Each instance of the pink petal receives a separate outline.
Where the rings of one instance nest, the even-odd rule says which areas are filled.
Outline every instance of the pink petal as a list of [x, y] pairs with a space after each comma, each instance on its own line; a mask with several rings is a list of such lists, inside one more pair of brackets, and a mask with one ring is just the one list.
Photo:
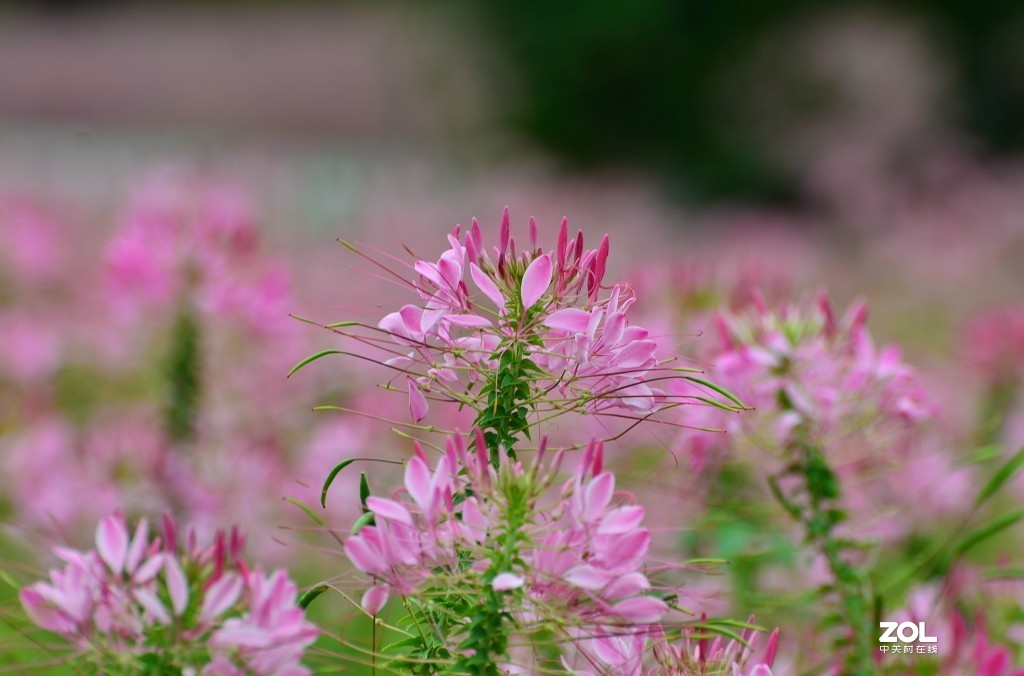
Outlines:
[[432, 478], [429, 469], [424, 461], [417, 455], [410, 459], [405, 472], [405, 486], [410, 495], [420, 508], [425, 512], [430, 502], [432, 490], [431, 483]]
[[166, 609], [157, 597], [155, 593], [147, 589], [136, 589], [133, 593], [136, 600], [156, 623], [164, 625], [170, 624], [171, 618]]
[[613, 576], [606, 571], [595, 568], [586, 564], [573, 567], [563, 577], [568, 583], [580, 588], [595, 591], [603, 589], [611, 580]]
[[135, 534], [127, 551], [125, 568], [129, 574], [134, 573], [141, 562], [148, 544], [148, 521], [144, 518], [138, 522]]
[[375, 586], [367, 590], [364, 594], [361, 601], [361, 606], [365, 612], [371, 615], [377, 615], [387, 602], [389, 595], [389, 589], [385, 586]]
[[438, 262], [438, 268], [447, 289], [454, 292], [462, 281], [462, 276], [461, 255], [452, 250], [448, 250], [442, 254]]
[[46, 600], [36, 589], [29, 587], [21, 590], [20, 597], [23, 608], [33, 622], [41, 628], [61, 634], [69, 634], [75, 631], [75, 624], [51, 606]]
[[668, 610], [668, 606], [661, 600], [653, 597], [638, 597], [619, 602], [611, 607], [615, 614], [629, 621], [640, 624], [654, 623], [660, 620]]
[[509, 573], [501, 573], [494, 578], [491, 584], [493, 589], [497, 591], [506, 591], [516, 589], [522, 587], [526, 580], [520, 575]]
[[593, 288], [588, 283], [588, 291], [592, 292], [596, 292], [599, 288], [605, 274], [608, 255], [609, 255], [610, 243], [607, 233], [602, 239], [595, 259], [594, 268], [594, 276], [587, 281], [593, 283]]
[[101, 520], [97, 528], [96, 539], [97, 552], [106, 564], [115, 574], [119, 574], [123, 571], [129, 543], [127, 529], [123, 518], [119, 515], [110, 515]]
[[240, 596], [243, 589], [243, 581], [239, 575], [230, 572], [225, 574], [215, 582], [206, 590], [201, 607], [200, 617], [203, 622], [211, 623], [235, 604]]
[[366, 506], [377, 515], [385, 519], [389, 519], [395, 521], [411, 526], [413, 525], [412, 517], [408, 510], [402, 505], [394, 501], [387, 499], [373, 496], [366, 499]]
[[470, 271], [473, 281], [483, 294], [497, 306], [499, 310], [503, 310], [505, 306], [505, 299], [497, 285], [474, 263], [470, 263]]
[[510, 237], [510, 217], [509, 208], [506, 204], [504, 208], [500, 225], [500, 235], [499, 239], [500, 243], [500, 248], [499, 255], [503, 256], [507, 249]]
[[603, 331], [603, 336], [606, 345], [618, 345], [623, 336], [626, 326], [625, 312], [611, 312], [608, 316]]
[[521, 295], [524, 309], [529, 309], [543, 296], [551, 282], [552, 272], [552, 263], [550, 257], [545, 254], [538, 257], [529, 265], [522, 278]]
[[184, 573], [176, 558], [168, 557], [166, 561], [165, 572], [169, 594], [171, 599], [172, 607], [175, 615], [179, 617], [183, 615], [188, 606], [189, 596], [188, 582]]
[[585, 333], [591, 317], [591, 313], [575, 308], [566, 308], [557, 311], [548, 316], [543, 322], [547, 326], [553, 329], [575, 333]]
[[769, 667], [773, 666], [776, 656], [778, 646], [779, 634], [779, 629], [775, 628], [772, 632], [769, 637], [763, 662]]
[[425, 396], [411, 377], [407, 377], [408, 385], [408, 392], [410, 413], [414, 421], [418, 423], [425, 418], [429, 410], [429, 406]]
[[650, 584], [646, 577], [643, 573], [633, 572], [622, 576], [607, 586], [604, 590], [603, 596], [608, 599], [618, 599], [635, 596], [644, 591], [650, 589]]
[[645, 512], [644, 508], [639, 506], [625, 506], [612, 511], [603, 518], [597, 530], [598, 534], [615, 534], [628, 532], [638, 527], [644, 518]]
[[615, 476], [610, 472], [604, 472], [589, 483], [585, 490], [585, 499], [586, 511], [583, 518], [589, 522], [597, 519], [608, 505], [614, 492], [615, 484]]
[[147, 582], [156, 576], [162, 568], [164, 564], [164, 556], [158, 553], [150, 558], [137, 569], [133, 576], [133, 581], [140, 584]]
[[[354, 536], [346, 539], [344, 543], [344, 550], [347, 556], [358, 569], [367, 574], [378, 574], [388, 570], [388, 565], [378, 550], [370, 545], [360, 536]], [[369, 530], [364, 528], [363, 532]]]
[[449, 315], [445, 318], [450, 324], [466, 328], [486, 328], [492, 326], [492, 322], [486, 318], [476, 315], [463, 314], [465, 315]]
[[636, 569], [642, 562], [646, 555], [650, 545], [650, 533], [645, 529], [639, 529], [629, 533], [610, 535], [603, 535], [595, 538], [595, 547], [600, 550], [603, 565], [610, 569], [624, 572]]
[[653, 341], [647, 340], [630, 342], [616, 353], [613, 362], [616, 367], [622, 369], [629, 369], [644, 366], [653, 358], [657, 350], [657, 344]]

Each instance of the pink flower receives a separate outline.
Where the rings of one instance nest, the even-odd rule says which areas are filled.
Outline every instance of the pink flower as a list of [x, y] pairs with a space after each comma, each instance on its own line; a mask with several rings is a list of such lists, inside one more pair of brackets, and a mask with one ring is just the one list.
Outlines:
[[250, 573], [247, 578], [248, 613], [242, 617], [229, 619], [210, 637], [210, 646], [215, 650], [235, 649], [243, 665], [254, 673], [263, 675], [294, 674], [310, 673], [298, 663], [303, 653], [316, 638], [318, 631], [315, 626], [305, 620], [303, 612], [296, 604], [296, 587], [281, 569], [269, 576], [256, 572]]
[[628, 285], [603, 285], [611, 243], [606, 235], [596, 250], [585, 250], [582, 232], [569, 239], [567, 222], [562, 220], [555, 249], [547, 252], [536, 246], [517, 255], [506, 209], [501, 220], [499, 246], [488, 253], [476, 220], [467, 231], [457, 226], [448, 237], [449, 246], [436, 262], [417, 260], [411, 267], [416, 276], [405, 281], [420, 299], [384, 316], [375, 327], [391, 341], [389, 346], [374, 336], [357, 338], [391, 353], [383, 362], [407, 375], [410, 414], [417, 423], [428, 414], [423, 391], [431, 391], [432, 399], [455, 402], [481, 412], [487, 404], [477, 384], [490, 378], [504, 352], [515, 349], [526, 352], [535, 369], [530, 369], [530, 387], [537, 395], [530, 405], [541, 415], [559, 415], [568, 411], [603, 413], [617, 410], [622, 417], [642, 417], [694, 396], [692, 384], [679, 384], [671, 395], [657, 382], [678, 380], [678, 372], [665, 366], [656, 342], [644, 328], [630, 324], [628, 313], [636, 298]]
[[[372, 581], [360, 604], [369, 615], [378, 613], [392, 589], [406, 597], [460, 580], [462, 585], [488, 585], [495, 591], [521, 590], [521, 609], [511, 611], [529, 623], [531, 618], [555, 617], [573, 627], [633, 627], [657, 622], [670, 611], [664, 600], [648, 594], [653, 587], [643, 571], [651, 534], [641, 526], [644, 510], [616, 492], [614, 475], [603, 470], [603, 449], [598, 442], [587, 447], [581, 467], [563, 486], [558, 504], [537, 509], [520, 529], [519, 565], [495, 573], [488, 584], [481, 574], [487, 569], [488, 555], [502, 529], [502, 484], [479, 434], [472, 450], [460, 435], [447, 438], [445, 452], [432, 472], [420, 447], [405, 468], [405, 488], [389, 498], [370, 496], [365, 505], [374, 514], [374, 525], [365, 526], [343, 543], [346, 556]], [[551, 484], [560, 462], [560, 454], [549, 456], [541, 451], [538, 462], [529, 469], [510, 463], [499, 470], [536, 484], [538, 494]]]
[[[170, 518], [165, 518], [163, 537], [150, 540], [148, 524], [142, 519], [131, 537], [123, 518], [117, 514], [104, 518], [96, 529], [96, 550], [85, 552], [61, 548], [53, 550], [66, 563], [62, 569], [51, 570], [48, 582], [38, 582], [21, 590], [21, 603], [32, 621], [42, 628], [65, 637], [93, 659], [117, 659], [123, 662], [129, 655], [165, 651], [180, 669], [199, 667], [206, 659], [205, 636], [218, 652], [215, 661], [202, 673], [233, 673], [238, 664], [257, 674], [295, 674], [307, 672], [298, 663], [304, 650], [318, 634], [295, 603], [295, 587], [281, 570], [269, 577], [250, 571], [239, 559], [243, 538], [234, 530], [229, 537], [219, 532], [212, 547], [197, 547], [194, 532], [187, 534], [187, 551], [179, 554], [177, 530]], [[174, 625], [173, 645], [167, 645], [168, 632], [158, 628]], [[107, 653], [122, 653], [118, 659]], [[195, 606], [199, 613], [188, 612]]]

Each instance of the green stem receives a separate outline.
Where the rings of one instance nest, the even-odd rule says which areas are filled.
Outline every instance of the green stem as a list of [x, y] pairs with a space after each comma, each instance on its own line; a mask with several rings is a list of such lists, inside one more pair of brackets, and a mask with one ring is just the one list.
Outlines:
[[527, 416], [530, 409], [528, 403], [532, 395], [531, 372], [537, 368], [528, 356], [525, 343], [516, 333], [512, 337], [504, 340], [495, 355], [499, 363], [493, 377], [481, 391], [486, 397], [486, 406], [479, 411], [473, 424], [482, 431], [489, 451], [491, 464], [498, 469], [502, 449], [509, 458], [516, 458], [515, 446], [521, 434], [528, 438], [530, 425]]
[[165, 365], [167, 394], [164, 409], [164, 427], [168, 438], [173, 442], [187, 441], [194, 437], [201, 392], [201, 335], [200, 324], [192, 311], [183, 307], [178, 313], [171, 330], [171, 342]]
[[846, 652], [844, 673], [858, 676], [878, 673], [873, 660], [875, 648], [870, 614], [871, 608], [862, 575], [845, 557], [846, 552], [854, 547], [852, 543], [841, 541], [835, 537], [834, 528], [846, 518], [837, 507], [840, 491], [839, 482], [820, 449], [802, 438], [789, 445], [792, 462], [785, 473], [798, 478], [800, 482], [799, 495], [789, 497], [780, 489], [777, 477], [770, 477], [769, 481], [773, 495], [787, 513], [804, 527], [806, 540], [824, 557], [835, 581], [834, 588], [839, 598], [841, 614], [852, 634], [849, 648]]
[[507, 472], [501, 477], [502, 490], [505, 500], [505, 520], [492, 554], [490, 565], [484, 577], [485, 582], [481, 602], [471, 618], [466, 639], [460, 646], [461, 655], [455, 666], [455, 672], [472, 674], [476, 676], [501, 676], [500, 660], [508, 654], [508, 630], [507, 625], [513, 621], [506, 608], [506, 595], [517, 592], [495, 590], [491, 583], [497, 575], [513, 571], [521, 565], [519, 553], [523, 538], [522, 532], [528, 524], [532, 494], [532, 479], [527, 475], [516, 476]]

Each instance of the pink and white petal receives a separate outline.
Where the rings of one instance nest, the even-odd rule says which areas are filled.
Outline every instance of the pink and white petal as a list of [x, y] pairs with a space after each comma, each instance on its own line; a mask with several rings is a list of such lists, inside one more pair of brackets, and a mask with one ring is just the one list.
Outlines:
[[633, 572], [622, 576], [615, 580], [604, 589], [603, 597], [612, 600], [616, 600], [634, 596], [650, 589], [650, 583], [644, 574], [639, 572]]
[[119, 574], [123, 571], [129, 543], [129, 538], [126, 525], [122, 516], [115, 514], [103, 518], [97, 527], [96, 538], [96, 545], [97, 551], [104, 562], [115, 574]]
[[612, 605], [612, 611], [621, 618], [639, 624], [648, 624], [657, 622], [667, 613], [668, 607], [662, 600], [652, 597], [635, 597]]
[[638, 527], [642, 521], [645, 515], [645, 511], [643, 507], [633, 505], [623, 507], [613, 510], [603, 517], [597, 529], [598, 534], [612, 534], [628, 532]]
[[148, 519], [142, 518], [138, 523], [135, 534], [128, 549], [125, 566], [126, 571], [130, 574], [134, 573], [140, 564], [145, 554], [146, 549], [148, 545]]
[[565, 581], [574, 586], [584, 589], [594, 591], [598, 591], [602, 589], [611, 582], [614, 576], [608, 572], [589, 565], [583, 564], [574, 567], [567, 571], [563, 577]]
[[244, 585], [242, 578], [237, 573], [229, 572], [223, 575], [205, 591], [200, 613], [200, 620], [205, 623], [212, 623], [235, 604], [241, 596]]
[[603, 472], [587, 484], [584, 498], [585, 506], [584, 521], [592, 522], [598, 519], [609, 503], [614, 493], [615, 485], [615, 476], [610, 472]]
[[361, 608], [370, 615], [377, 615], [385, 605], [389, 597], [389, 589], [385, 586], [374, 586], [367, 590], [364, 594], [361, 600]]
[[165, 572], [166, 580], [174, 614], [179, 617], [183, 615], [188, 606], [189, 600], [189, 588], [188, 581], [182, 568], [177, 559], [170, 557], [166, 558]]
[[134, 590], [133, 594], [136, 600], [143, 608], [150, 619], [158, 624], [167, 625], [171, 623], [171, 617], [167, 610], [152, 590], [143, 588]]
[[550, 257], [545, 254], [534, 259], [527, 268], [522, 278], [521, 297], [525, 310], [531, 308], [546, 292], [552, 277], [552, 263]]
[[512, 573], [500, 573], [492, 581], [491, 585], [494, 590], [499, 591], [507, 591], [517, 589], [521, 587], [525, 584], [525, 578], [520, 575]]
[[552, 329], [574, 333], [585, 333], [591, 318], [591, 313], [577, 308], [564, 308], [553, 313], [543, 320], [544, 325]]
[[500, 290], [493, 280], [484, 273], [475, 263], [470, 263], [470, 269], [471, 277], [476, 285], [485, 296], [495, 304], [500, 311], [505, 310], [505, 300]]
[[413, 420], [417, 423], [421, 422], [429, 412], [429, 406], [425, 396], [417, 384], [412, 378], [407, 376], [409, 404], [410, 414]]
[[492, 326], [492, 322], [486, 318], [476, 315], [463, 314], [461, 315], [449, 315], [444, 319], [451, 324], [464, 328], [487, 328]]
[[20, 596], [21, 604], [26, 613], [35, 624], [44, 629], [60, 634], [70, 634], [76, 631], [76, 624], [63, 614], [53, 607], [39, 591], [32, 587], [21, 589]]
[[421, 510], [426, 511], [431, 499], [432, 490], [431, 486], [432, 478], [430, 471], [423, 459], [417, 456], [412, 456], [406, 468], [404, 480], [406, 489]]
[[399, 522], [411, 526], [413, 525], [412, 517], [408, 510], [404, 506], [399, 503], [389, 499], [372, 496], [366, 499], [366, 507], [375, 513], [378, 517]]
[[379, 574], [385, 572], [388, 568], [387, 562], [376, 547], [369, 544], [361, 535], [366, 533], [370, 528], [364, 528], [360, 535], [347, 538], [344, 543], [344, 550], [347, 556], [358, 569], [367, 574]]
[[132, 577], [133, 581], [139, 584], [146, 583], [155, 577], [163, 567], [165, 558], [162, 553], [158, 553], [147, 560], [137, 569]]

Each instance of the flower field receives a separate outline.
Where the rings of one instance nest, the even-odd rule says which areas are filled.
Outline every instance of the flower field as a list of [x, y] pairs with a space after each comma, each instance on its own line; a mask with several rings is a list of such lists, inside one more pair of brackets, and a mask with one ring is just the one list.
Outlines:
[[[372, 197], [338, 235], [273, 228], [257, 192], [221, 172], [179, 166], [150, 169], [108, 202], [11, 189], [0, 202], [2, 249], [2, 451], [4, 459], [4, 656], [11, 669], [140, 673], [300, 673], [343, 669], [359, 673], [787, 674], [792, 673], [1013, 674], [1023, 630], [1019, 563], [1024, 426], [1024, 313], [1002, 275], [1024, 244], [1017, 228], [996, 223], [971, 237], [935, 228], [931, 211], [910, 203], [898, 227], [856, 232], [838, 246], [773, 213], [699, 214], [718, 223], [715, 236], [685, 238], [668, 210], [638, 219], [594, 204], [579, 219], [532, 219], [499, 207], [459, 225], [438, 223], [436, 203], [377, 212]], [[947, 217], [982, 218], [995, 209], [1012, 225], [1017, 190], [986, 185], [984, 196], [950, 194]], [[913, 624], [915, 641], [880, 642], [885, 622]], [[550, 196], [526, 182], [515, 190], [547, 209]]]

